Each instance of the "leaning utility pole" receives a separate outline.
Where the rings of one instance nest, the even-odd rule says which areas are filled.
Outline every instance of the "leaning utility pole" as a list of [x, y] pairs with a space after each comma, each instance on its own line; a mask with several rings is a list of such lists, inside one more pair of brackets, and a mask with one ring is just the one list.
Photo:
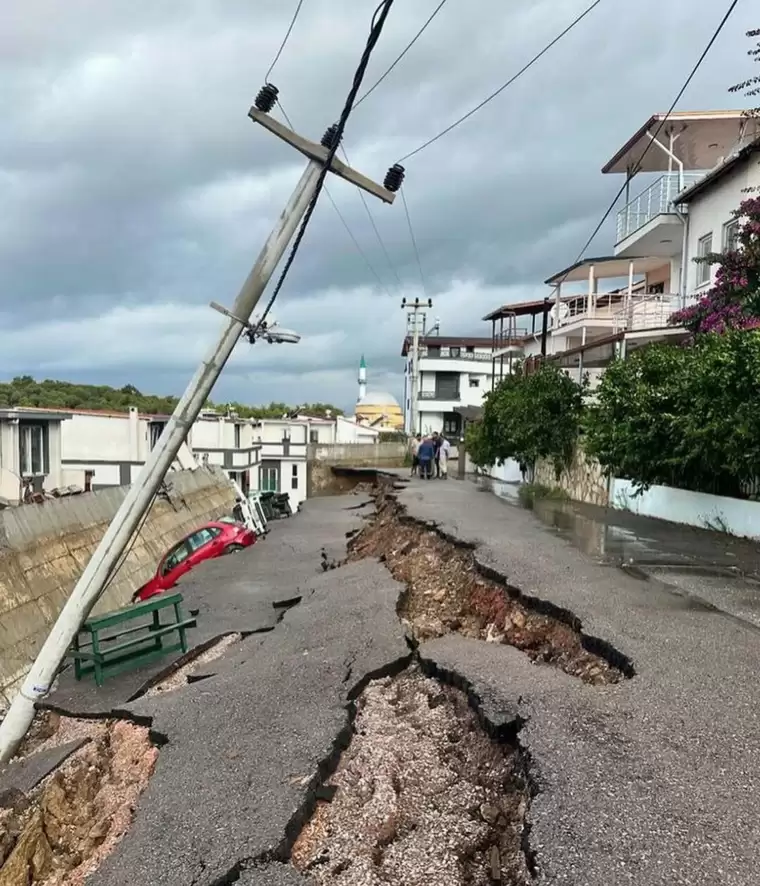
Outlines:
[[267, 83], [259, 93], [248, 116], [306, 156], [309, 162], [230, 310], [213, 303], [211, 307], [223, 315], [225, 321], [218, 340], [189, 383], [155, 447], [151, 452], [60, 614], [0, 727], [0, 765], [12, 757], [32, 722], [36, 703], [47, 695], [70, 646], [88, 615], [119, 566], [133, 536], [137, 532], [179, 450], [231, 354], [244, 333], [253, 331], [250, 318], [270, 278], [316, 193], [324, 168], [329, 163], [329, 170], [386, 203], [392, 203], [403, 178], [403, 169], [396, 164], [385, 177], [385, 186], [379, 185], [334, 157], [337, 126], [329, 127], [320, 145], [302, 137], [268, 115], [277, 101], [278, 89]]
[[408, 303], [404, 297], [401, 304], [402, 309], [407, 310], [407, 334], [412, 333], [412, 380], [410, 400], [410, 431], [412, 435], [419, 433], [418, 410], [419, 384], [419, 342], [420, 324], [424, 324], [426, 314], [420, 313], [423, 308], [432, 308], [432, 298], [422, 302], [418, 297], [414, 302]]

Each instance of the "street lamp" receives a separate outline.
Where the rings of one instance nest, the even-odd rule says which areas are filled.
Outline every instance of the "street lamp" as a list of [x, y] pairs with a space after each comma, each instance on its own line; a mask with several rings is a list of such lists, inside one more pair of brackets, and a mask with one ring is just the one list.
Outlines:
[[283, 328], [278, 325], [276, 321], [259, 321], [254, 318], [252, 322], [248, 324], [242, 334], [252, 345], [257, 340], [262, 339], [271, 344], [280, 344], [285, 343], [296, 344], [300, 342], [301, 338], [300, 334], [288, 329]]

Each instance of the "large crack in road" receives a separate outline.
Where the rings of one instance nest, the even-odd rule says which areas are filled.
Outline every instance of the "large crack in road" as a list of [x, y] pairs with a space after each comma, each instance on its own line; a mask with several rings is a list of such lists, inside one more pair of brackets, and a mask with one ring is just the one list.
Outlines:
[[438, 886], [485, 886], [492, 883], [525, 884], [531, 881], [530, 858], [526, 853], [525, 817], [530, 799], [526, 762], [514, 735], [497, 742], [489, 738], [463, 692], [424, 676], [416, 665], [398, 676], [371, 682], [357, 699], [352, 741], [326, 785], [334, 799], [320, 802], [292, 848], [291, 862], [321, 886], [378, 886], [389, 883], [405, 886], [434, 883]]
[[472, 547], [445, 537], [436, 527], [409, 518], [397, 501], [390, 484], [380, 482], [375, 489], [376, 510], [365, 528], [349, 541], [349, 559], [379, 557], [395, 578], [407, 587], [398, 604], [398, 616], [407, 624], [418, 642], [456, 632], [468, 637], [515, 646], [535, 661], [550, 664], [593, 685], [614, 684], [624, 677], [632, 677], [635, 672], [630, 660], [606, 643], [584, 634], [577, 619], [547, 602], [526, 596], [497, 577], [487, 576], [477, 565]]

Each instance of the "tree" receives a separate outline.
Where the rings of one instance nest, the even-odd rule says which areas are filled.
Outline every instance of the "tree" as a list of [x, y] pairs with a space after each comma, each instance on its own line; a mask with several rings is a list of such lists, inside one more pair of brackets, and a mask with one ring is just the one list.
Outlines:
[[708, 334], [698, 336], [691, 347], [654, 344], [631, 353], [626, 360], [614, 361], [605, 373], [596, 392], [596, 402], [586, 418], [585, 450], [599, 461], [609, 474], [630, 480], [638, 492], [656, 484], [741, 497], [760, 474], [760, 331], [729, 331], [722, 335]]
[[485, 398], [482, 421], [468, 429], [465, 446], [474, 463], [481, 466], [503, 462], [510, 457], [525, 466], [533, 466], [539, 458], [552, 461], [557, 477], [572, 459], [579, 432], [583, 406], [583, 388], [552, 363], [545, 363], [535, 372], [525, 375], [520, 371], [508, 376]]
[[[27, 375], [14, 378], [10, 382], [0, 383], [0, 405], [76, 410], [81, 409], [126, 412], [133, 406], [145, 415], [168, 415], [172, 413], [178, 401], [177, 397], [143, 394], [134, 385], [126, 385], [119, 389], [108, 386], [77, 384], [49, 379], [40, 382]], [[238, 403], [232, 403], [218, 408], [209, 400], [205, 408], [232, 409], [242, 418], [278, 418], [295, 410], [284, 403], [271, 403], [267, 406], [250, 406]], [[337, 416], [343, 412], [329, 404], [318, 403], [313, 406], [304, 406], [299, 409], [310, 414], [325, 415], [330, 411]]]
[[[744, 96], [753, 99], [760, 95], [760, 75], [756, 75], [729, 87], [728, 92], [733, 93], [743, 92]], [[755, 62], [760, 62], [760, 39], [760, 29], [754, 29], [745, 33], [747, 37], [756, 41], [754, 47], [747, 52], [748, 56]], [[745, 111], [745, 115], [749, 118], [756, 118], [760, 117], [760, 107], [756, 106]]]

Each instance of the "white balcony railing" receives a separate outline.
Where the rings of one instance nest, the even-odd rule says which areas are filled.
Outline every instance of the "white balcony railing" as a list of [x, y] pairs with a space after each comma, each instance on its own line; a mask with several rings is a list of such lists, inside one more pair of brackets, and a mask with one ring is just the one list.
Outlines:
[[704, 176], [703, 172], [675, 173], [663, 174], [651, 185], [626, 204], [617, 214], [617, 235], [616, 239], [618, 243], [645, 225], [658, 215], [673, 212], [673, 202], [680, 191], [693, 184]]
[[442, 348], [440, 353], [430, 353], [428, 348], [423, 346], [419, 352], [420, 358], [425, 358], [433, 360], [460, 360], [480, 362], [490, 362], [492, 359], [492, 354], [485, 352], [468, 352], [464, 350], [457, 352], [457, 349], [453, 349], [447, 348]]
[[697, 301], [696, 296], [689, 296], [683, 304], [678, 294], [636, 295], [630, 306], [622, 309], [616, 314], [614, 333], [624, 332], [641, 331], [649, 329], [661, 329], [669, 326], [669, 321], [672, 314], [684, 307], [689, 306]]

